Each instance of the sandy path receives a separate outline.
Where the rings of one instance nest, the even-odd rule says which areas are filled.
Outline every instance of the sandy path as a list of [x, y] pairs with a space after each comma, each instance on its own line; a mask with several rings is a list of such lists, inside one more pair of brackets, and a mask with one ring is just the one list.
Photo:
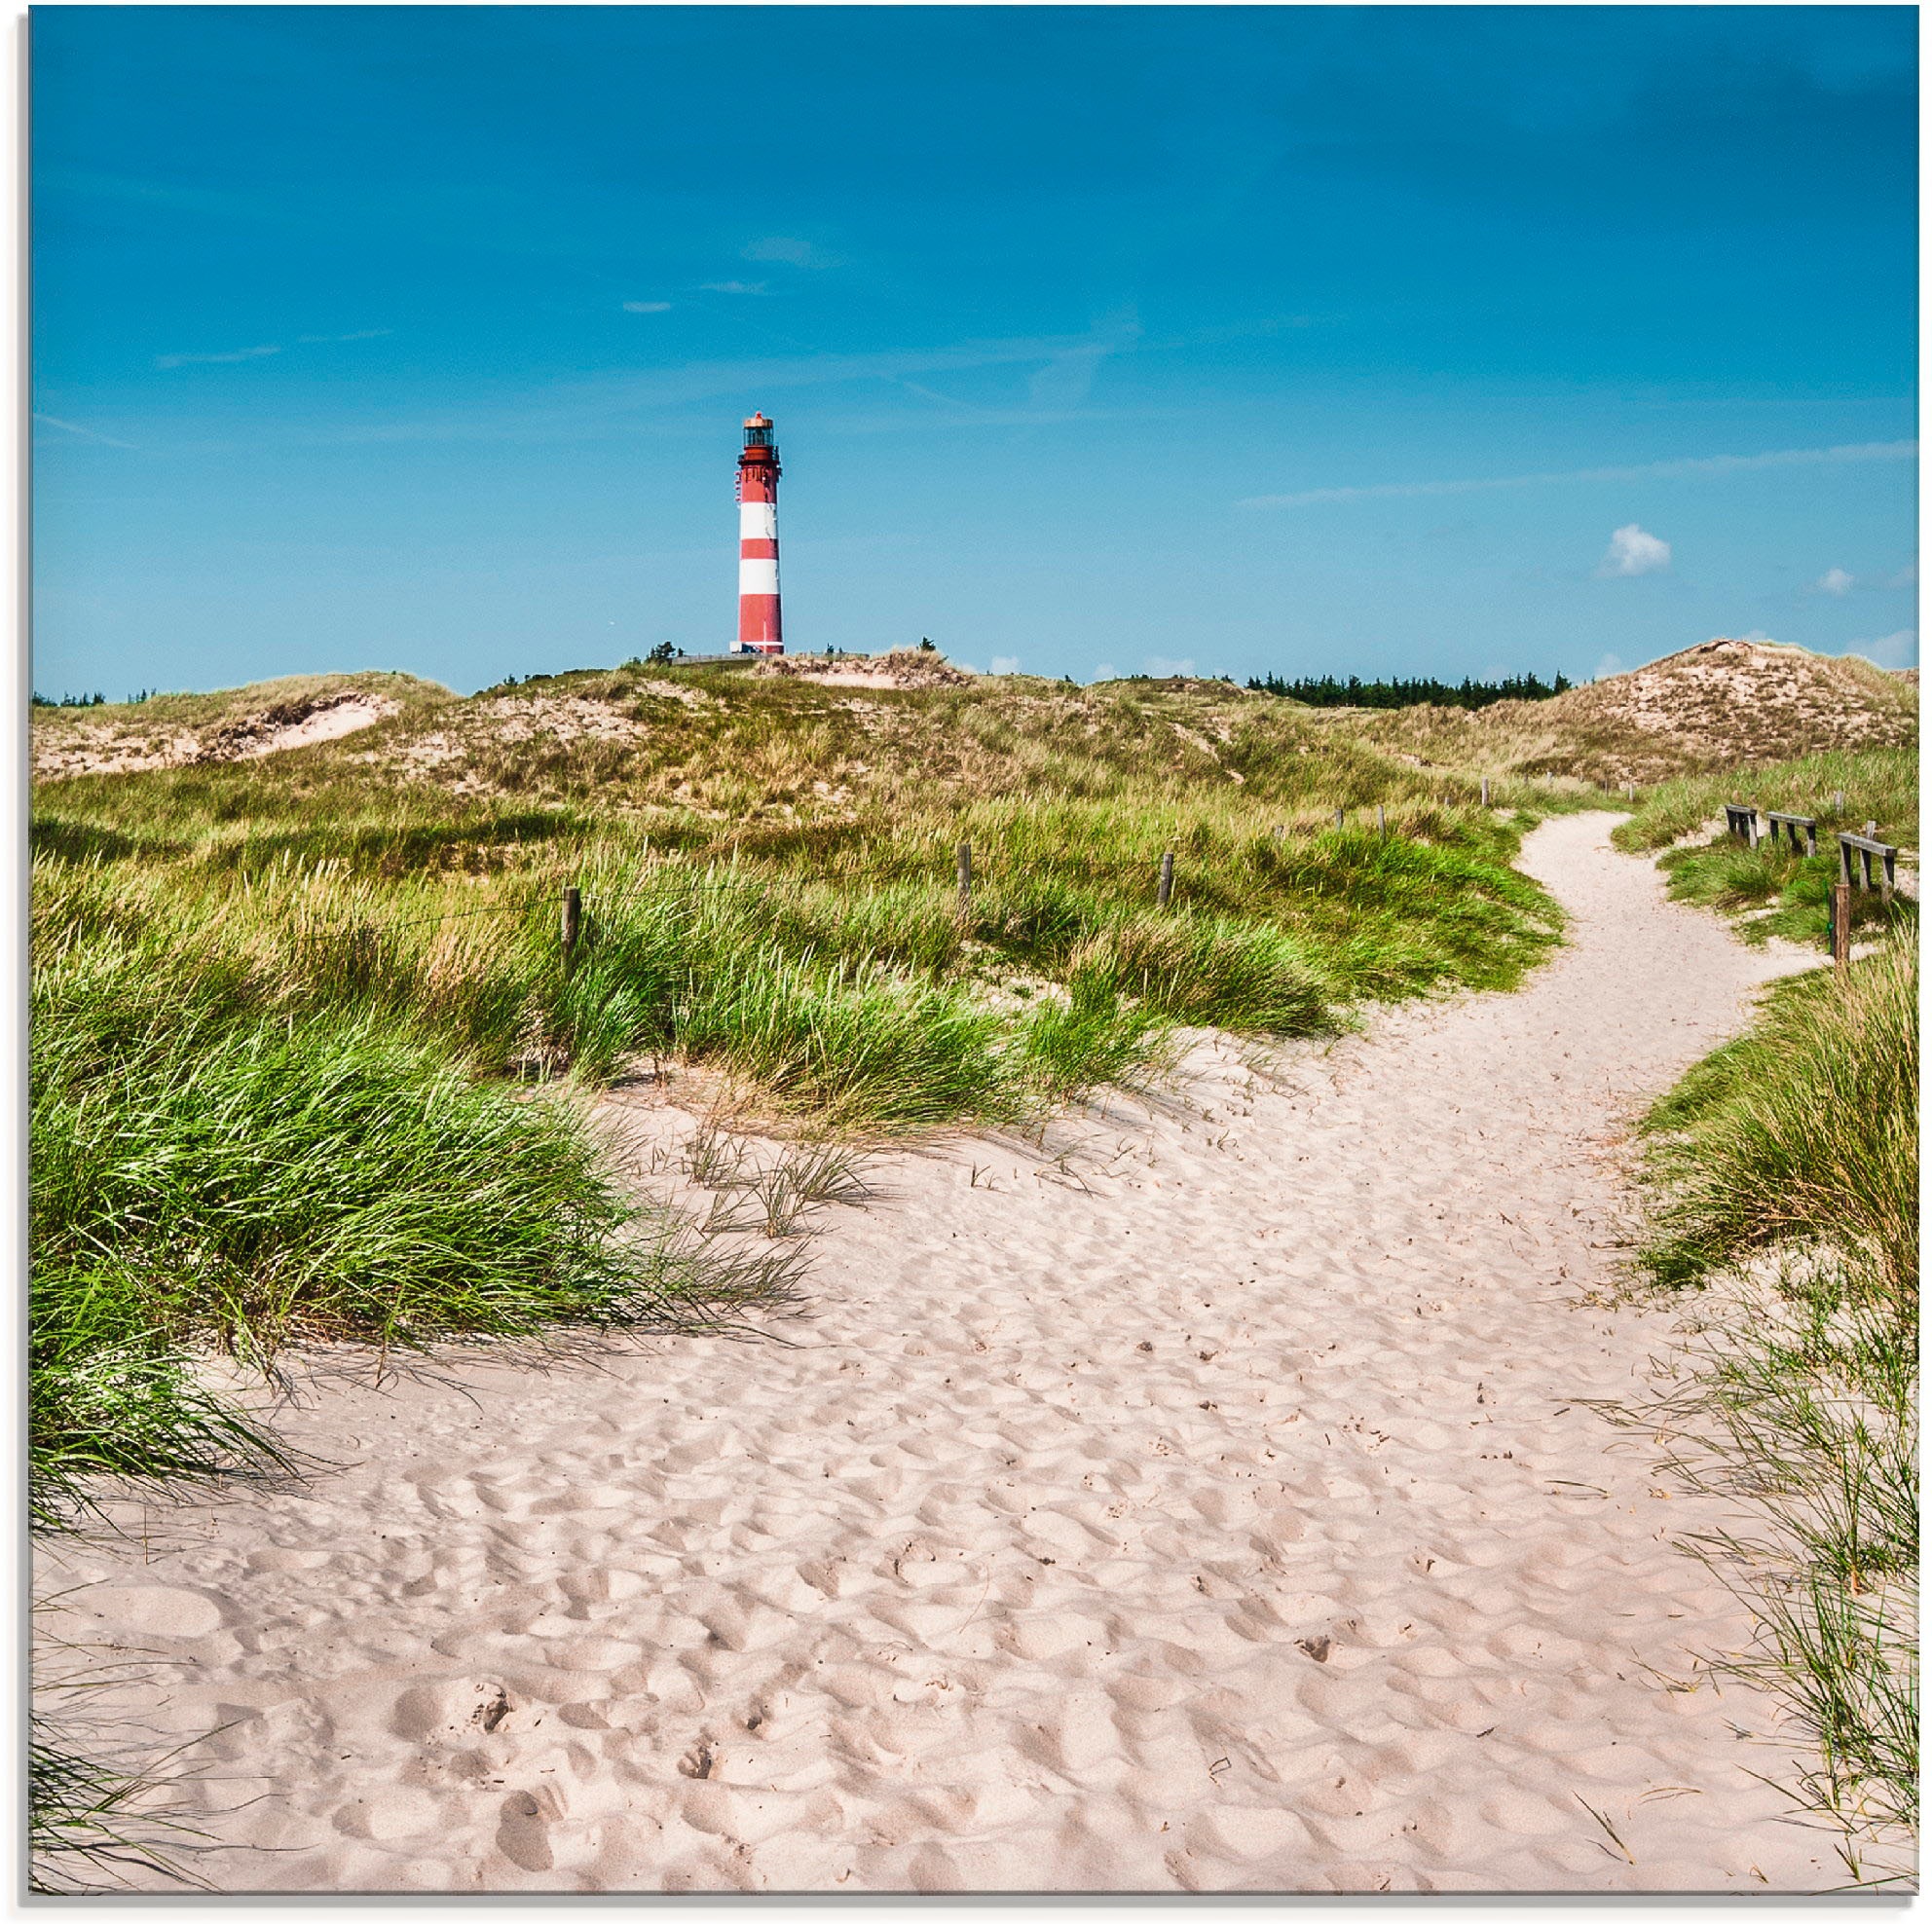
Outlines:
[[1741, 1641], [1737, 1610], [1669, 1540], [1710, 1513], [1653, 1489], [1644, 1461], [1577, 1399], [1627, 1392], [1665, 1335], [1659, 1319], [1576, 1307], [1578, 1290], [1616, 1274], [1617, 1120], [1744, 1018], [1748, 989], [1791, 962], [1739, 947], [1714, 919], [1665, 905], [1650, 866], [1610, 853], [1601, 815], [1542, 827], [1525, 857], [1576, 916], [1575, 941], [1522, 991], [1397, 1011], [1331, 1052], [1296, 1051], [1274, 1087], [1208, 1045], [1185, 1111], [1093, 1126], [1082, 1190], [1054, 1166], [981, 1140], [885, 1166], [888, 1198], [828, 1218], [795, 1342], [666, 1341], [545, 1375], [464, 1361], [446, 1384], [329, 1385], [285, 1425], [299, 1444], [353, 1465], [289, 1494], [179, 1512], [141, 1560], [77, 1548], [47, 1580], [105, 1579], [80, 1603], [94, 1635], [188, 1660], [158, 1721], [184, 1734], [226, 1722], [200, 1791], [224, 1850], [200, 1867], [231, 1889], [840, 1888], [1806, 1889], [1839, 1880], [1828, 1844], [1748, 1773], [1777, 1762], [1731, 1726], [1765, 1727], [1764, 1703], [1694, 1679], [1689, 1651]]

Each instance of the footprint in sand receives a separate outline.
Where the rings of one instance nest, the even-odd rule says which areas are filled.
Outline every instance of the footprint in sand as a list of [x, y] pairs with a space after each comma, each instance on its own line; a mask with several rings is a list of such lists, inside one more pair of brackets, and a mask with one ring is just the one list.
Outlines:
[[554, 1859], [544, 1803], [536, 1794], [516, 1791], [504, 1798], [496, 1839], [498, 1849], [520, 1868], [531, 1872], [553, 1868]]

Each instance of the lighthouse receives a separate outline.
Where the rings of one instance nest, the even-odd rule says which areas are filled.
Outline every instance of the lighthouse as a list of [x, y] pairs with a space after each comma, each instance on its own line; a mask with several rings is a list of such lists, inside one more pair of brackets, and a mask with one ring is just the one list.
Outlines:
[[780, 466], [771, 421], [759, 412], [744, 422], [744, 445], [738, 461], [737, 492], [740, 533], [738, 637], [731, 651], [783, 654], [778, 568], [776, 506]]

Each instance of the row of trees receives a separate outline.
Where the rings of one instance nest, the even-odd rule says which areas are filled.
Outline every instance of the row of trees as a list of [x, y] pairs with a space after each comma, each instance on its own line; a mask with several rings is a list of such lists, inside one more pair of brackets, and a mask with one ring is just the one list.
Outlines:
[[1248, 689], [1283, 696], [1314, 706], [1386, 709], [1424, 704], [1479, 709], [1504, 700], [1543, 700], [1569, 690], [1574, 684], [1559, 672], [1549, 684], [1531, 674], [1479, 683], [1468, 678], [1455, 684], [1425, 678], [1365, 682], [1353, 675], [1345, 681], [1329, 676], [1287, 681], [1271, 673], [1260, 679], [1249, 678]]

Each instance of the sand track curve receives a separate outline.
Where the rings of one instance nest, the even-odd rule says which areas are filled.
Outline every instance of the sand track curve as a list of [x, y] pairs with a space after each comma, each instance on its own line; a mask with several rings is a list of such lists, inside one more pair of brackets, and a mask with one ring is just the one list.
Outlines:
[[1549, 822], [1524, 855], [1574, 916], [1573, 942], [1522, 990], [1390, 1011], [1333, 1050], [1294, 1049], [1262, 1080], [1225, 1043], [1203, 1042], [1185, 1105], [1089, 1124], [1079, 1173], [981, 1139], [888, 1163], [882, 1200], [832, 1217], [817, 1245], [810, 1314], [777, 1341], [661, 1341], [544, 1374], [458, 1359], [439, 1381], [320, 1387], [283, 1425], [297, 1444], [352, 1465], [290, 1493], [176, 1513], [141, 1557], [77, 1544], [43, 1562], [53, 1588], [84, 1579], [84, 1635], [182, 1659], [158, 1726], [204, 1733], [203, 1826], [230, 1846], [197, 1863], [221, 1887], [300, 1890], [872, 1889], [1798, 1890], [1839, 1881], [1828, 1842], [1752, 1775], [1778, 1761], [1733, 1730], [1768, 1727], [1768, 1706], [1697, 1673], [1690, 1651], [1737, 1646], [1748, 1630], [1735, 1605], [1672, 1542], [1713, 1513], [1655, 1488], [1645, 1458], [1580, 1403], [1629, 1392], [1666, 1342], [1666, 1320], [1577, 1301], [1616, 1276], [1626, 1232], [1616, 1145], [1634, 1108], [1746, 1018], [1749, 990], [1795, 958], [1739, 947], [1716, 921], [1665, 904], [1652, 867], [1611, 852], [1605, 815]]

